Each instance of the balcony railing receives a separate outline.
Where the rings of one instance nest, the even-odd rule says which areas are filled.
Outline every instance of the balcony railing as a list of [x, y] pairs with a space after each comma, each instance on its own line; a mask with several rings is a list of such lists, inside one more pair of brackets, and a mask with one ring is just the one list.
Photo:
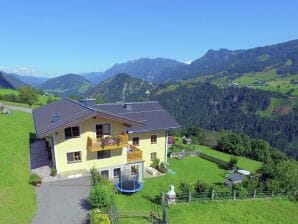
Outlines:
[[142, 150], [141, 150], [135, 146], [131, 145], [130, 144], [130, 149], [127, 153], [127, 162], [131, 162], [129, 163], [134, 162], [141, 161], [143, 160], [142, 155]]
[[123, 135], [114, 136], [110, 136], [99, 138], [94, 138], [88, 137], [87, 140], [87, 147], [89, 151], [93, 152], [105, 150], [110, 150], [122, 148], [128, 146], [128, 136], [127, 134], [123, 134]]

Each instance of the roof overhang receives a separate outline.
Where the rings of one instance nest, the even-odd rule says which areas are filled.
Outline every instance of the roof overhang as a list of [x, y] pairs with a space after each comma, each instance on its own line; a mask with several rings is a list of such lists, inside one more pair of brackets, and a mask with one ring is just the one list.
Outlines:
[[131, 127], [144, 127], [144, 123], [137, 121], [129, 119], [112, 114], [105, 113], [101, 111], [95, 111], [90, 114], [79, 119], [74, 120], [72, 121], [66, 122], [58, 126], [51, 128], [50, 129], [41, 133], [36, 133], [36, 134], [38, 138], [43, 138], [52, 134], [55, 132], [62, 130], [70, 126], [79, 124], [87, 120], [98, 117], [104, 118], [110, 120], [116, 121], [117, 122], [122, 123], [126, 126]]

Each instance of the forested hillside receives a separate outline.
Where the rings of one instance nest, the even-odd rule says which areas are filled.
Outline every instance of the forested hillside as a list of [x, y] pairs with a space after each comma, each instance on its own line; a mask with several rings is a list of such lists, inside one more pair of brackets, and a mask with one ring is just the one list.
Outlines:
[[125, 73], [121, 73], [108, 79], [103, 82], [99, 84], [94, 88], [89, 91], [86, 95], [93, 97], [101, 97], [105, 101], [109, 102], [126, 101], [143, 101], [148, 99], [150, 93], [157, 90], [159, 87], [159, 85], [154, 85], [141, 79], [134, 78]]
[[68, 74], [54, 78], [49, 79], [37, 87], [49, 93], [61, 96], [73, 96], [71, 95], [79, 96], [83, 95], [87, 90], [93, 86], [93, 84], [79, 75], [73, 74]]
[[258, 138], [266, 140], [273, 146], [289, 154], [298, 158], [298, 111], [297, 102], [294, 102], [285, 113], [279, 113], [279, 111], [269, 111], [272, 104], [272, 100], [277, 99], [283, 101], [288, 99], [281, 94], [245, 88], [232, 87], [220, 88], [214, 85], [207, 83], [188, 83], [188, 84], [177, 86], [173, 91], [159, 91], [156, 95], [152, 96], [152, 100], [158, 100], [179, 122], [185, 128], [196, 126], [209, 130], [214, 130], [218, 131], [224, 129], [246, 134], [254, 138]]

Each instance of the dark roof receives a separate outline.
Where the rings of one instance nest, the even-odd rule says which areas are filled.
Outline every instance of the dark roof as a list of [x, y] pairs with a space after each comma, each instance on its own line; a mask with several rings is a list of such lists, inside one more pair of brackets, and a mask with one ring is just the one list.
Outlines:
[[33, 116], [37, 137], [44, 137], [57, 130], [96, 116], [112, 119], [127, 124], [129, 132], [139, 132], [153, 130], [165, 130], [179, 128], [180, 126], [172, 117], [168, 112], [164, 110], [158, 102], [144, 102], [142, 103], [138, 102], [122, 104], [121, 103], [107, 104], [101, 104], [92, 106], [88, 106], [68, 98], [65, 98], [60, 100], [39, 108], [33, 110]]
[[242, 181], [244, 177], [244, 176], [238, 173], [233, 173], [235, 174], [231, 174], [228, 179], [233, 182], [238, 181]]
[[153, 130], [167, 130], [179, 128], [181, 127], [173, 117], [156, 101], [148, 101], [146, 102], [139, 102], [123, 103], [101, 104], [96, 105], [96, 108], [111, 112], [125, 117], [131, 119], [144, 123], [144, 127], [134, 127], [128, 128], [128, 132], [143, 132]]
[[126, 117], [102, 110], [88, 107], [76, 101], [66, 98], [65, 98], [47, 105], [33, 110], [33, 118], [37, 137], [41, 138], [46, 136], [51, 133], [57, 130], [96, 116], [105, 117], [103, 118], [112, 119], [126, 124], [129, 126], [144, 126], [144, 124], [140, 122], [130, 119]]

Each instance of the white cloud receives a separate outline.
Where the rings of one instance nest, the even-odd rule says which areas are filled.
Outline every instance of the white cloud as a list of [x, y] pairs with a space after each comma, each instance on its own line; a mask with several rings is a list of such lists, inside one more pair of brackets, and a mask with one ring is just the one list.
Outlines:
[[32, 68], [26, 67], [25, 66], [14, 68], [7, 68], [3, 66], [0, 66], [0, 71], [4, 71], [8, 73], [15, 73], [21, 75], [35, 75], [37, 74], [37, 70]]
[[31, 68], [25, 67], [21, 67], [14, 69], [14, 73], [16, 73], [24, 75], [31, 75], [36, 73], [36, 70]]
[[183, 63], [187, 64], [191, 64], [193, 60], [188, 60]]

